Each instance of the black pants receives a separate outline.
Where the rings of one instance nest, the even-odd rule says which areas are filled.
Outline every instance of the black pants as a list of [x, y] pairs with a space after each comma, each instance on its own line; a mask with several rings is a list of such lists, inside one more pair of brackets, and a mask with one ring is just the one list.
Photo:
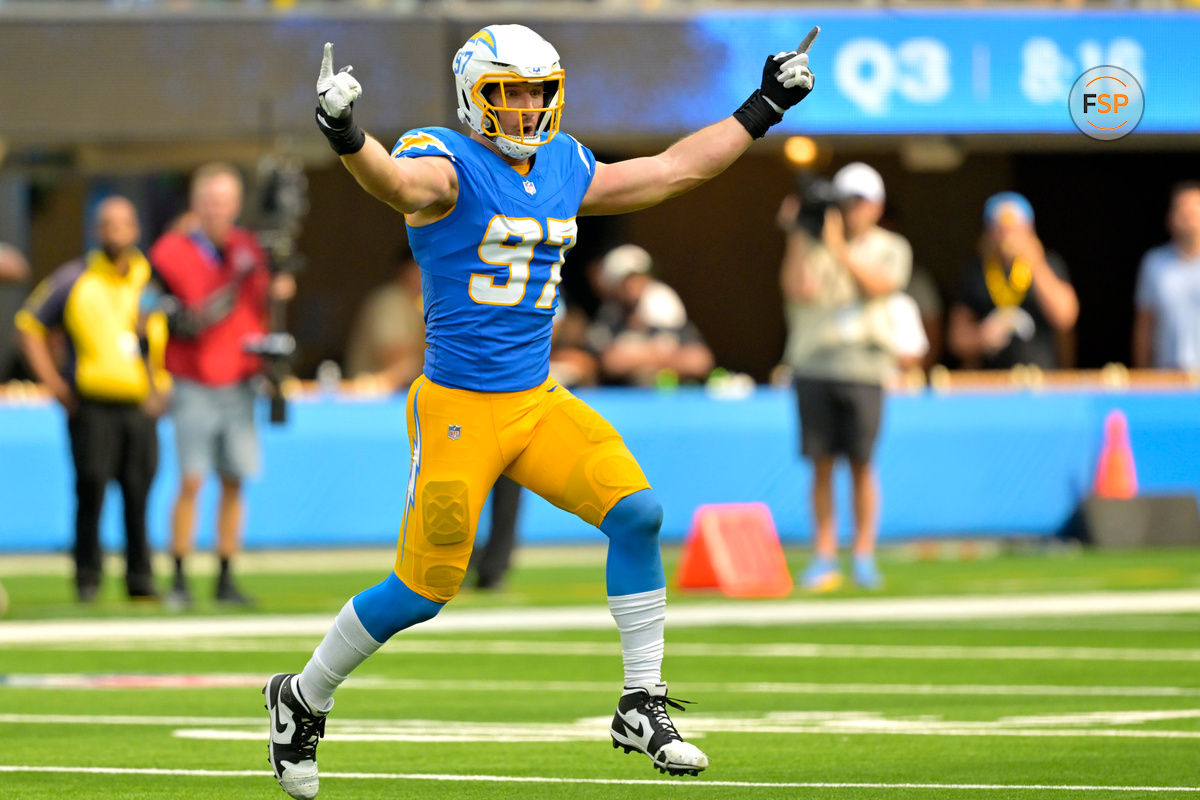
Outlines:
[[515, 544], [516, 533], [515, 529], [522, 487], [506, 476], [501, 475], [492, 489], [491, 528], [488, 540], [482, 548], [474, 551], [471, 560], [477, 574], [477, 586], [481, 588], [496, 588], [500, 586], [509, 568]]
[[153, 586], [146, 523], [147, 499], [157, 467], [158, 451], [156, 420], [144, 413], [138, 405], [83, 400], [68, 422], [76, 479], [75, 483], [77, 504], [74, 556], [76, 585], [81, 588], [98, 586], [101, 574], [101, 555], [99, 529], [102, 506], [107, 485], [112, 480], [117, 480], [122, 490], [126, 541], [126, 583], [129, 594], [146, 594], [153, 591]]

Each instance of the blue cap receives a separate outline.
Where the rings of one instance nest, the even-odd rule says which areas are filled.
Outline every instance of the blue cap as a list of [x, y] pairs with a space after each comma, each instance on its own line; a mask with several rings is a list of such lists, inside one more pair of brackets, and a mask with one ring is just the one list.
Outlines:
[[1032, 225], [1034, 221], [1034, 211], [1027, 198], [1016, 192], [1006, 191], [993, 195], [985, 201], [983, 217], [986, 225], [993, 225], [1001, 221], [1005, 212], [1014, 213], [1022, 217], [1024, 222]]

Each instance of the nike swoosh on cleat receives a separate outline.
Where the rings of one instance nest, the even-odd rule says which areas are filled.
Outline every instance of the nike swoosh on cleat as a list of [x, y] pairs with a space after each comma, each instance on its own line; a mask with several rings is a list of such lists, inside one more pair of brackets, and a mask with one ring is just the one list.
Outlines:
[[643, 724], [640, 720], [636, 728], [629, 725], [628, 721], [622, 718], [622, 722], [624, 725], [628, 734], [632, 736], [640, 739], [644, 737], [644, 728]]
[[290, 744], [293, 735], [295, 731], [295, 725], [291, 711], [281, 701], [276, 707], [274, 730], [271, 738], [276, 742], [284, 744]]
[[652, 736], [652, 732], [647, 732], [643, 718], [636, 714], [632, 714], [638, 725], [631, 724], [629, 712], [618, 712], [616, 719], [619, 719], [626, 729], [627, 733], [626, 735], [636, 743], [643, 752], [649, 754], [649, 746]]

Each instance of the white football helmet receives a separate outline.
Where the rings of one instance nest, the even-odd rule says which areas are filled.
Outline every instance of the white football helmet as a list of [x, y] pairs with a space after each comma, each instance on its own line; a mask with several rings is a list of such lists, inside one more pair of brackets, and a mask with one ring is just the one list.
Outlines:
[[[538, 147], [550, 141], [559, 130], [563, 101], [564, 72], [559, 62], [559, 55], [553, 46], [528, 27], [515, 25], [491, 25], [474, 34], [455, 55], [452, 67], [455, 78], [459, 119], [486, 138], [502, 153], [512, 158], [523, 159], [531, 157]], [[521, 130], [516, 136], [503, 132], [497, 113], [504, 111], [531, 111], [494, 104], [488, 96], [494, 87], [499, 86], [498, 103], [505, 103], [505, 82], [519, 83], [544, 82], [543, 108], [535, 131], [527, 136]]]

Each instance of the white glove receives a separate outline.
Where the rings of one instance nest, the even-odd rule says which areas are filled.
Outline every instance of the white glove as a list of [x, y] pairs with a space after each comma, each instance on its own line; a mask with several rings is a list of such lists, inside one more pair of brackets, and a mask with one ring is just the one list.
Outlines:
[[326, 42], [324, 48], [324, 53], [316, 88], [320, 107], [324, 114], [332, 118], [339, 119], [349, 114], [351, 104], [362, 94], [362, 86], [351, 74], [353, 67], [348, 65], [337, 72], [333, 73], [333, 62], [332, 43]]
[[795, 51], [782, 52], [768, 58], [764, 71], [761, 89], [762, 95], [776, 112], [781, 114], [804, 99], [813, 88], [815, 79], [809, 68], [809, 50], [820, 31], [819, 25], [809, 31]]
[[806, 89], [811, 90], [814, 81], [813, 75], [808, 66], [809, 53], [792, 51], [777, 54], [774, 59], [779, 66], [779, 72], [776, 77], [777, 81], [786, 88], [801, 86]]

